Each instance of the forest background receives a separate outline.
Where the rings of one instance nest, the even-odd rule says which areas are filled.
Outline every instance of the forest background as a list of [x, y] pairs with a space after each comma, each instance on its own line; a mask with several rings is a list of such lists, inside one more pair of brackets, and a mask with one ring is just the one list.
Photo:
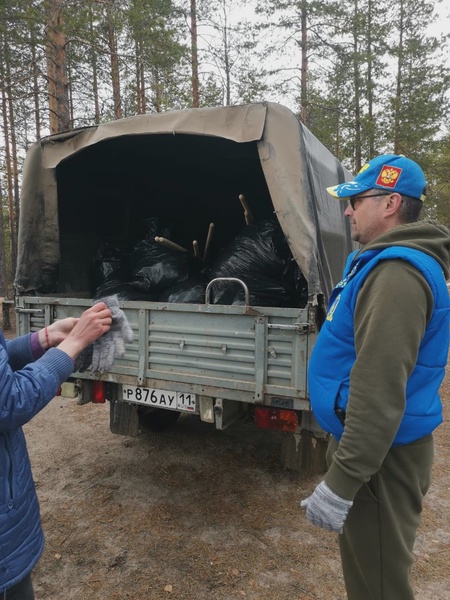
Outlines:
[[196, 107], [240, 104], [261, 101], [276, 101], [287, 106], [351, 172], [357, 172], [367, 159], [381, 152], [403, 153], [421, 164], [427, 176], [428, 192], [425, 214], [450, 226], [450, 34], [446, 4], [422, 0], [135, 0], [0, 0], [0, 84], [1, 94], [0, 143], [0, 296], [11, 297], [17, 251], [17, 226], [20, 208], [20, 187], [22, 164], [29, 145], [46, 135], [134, 115]]

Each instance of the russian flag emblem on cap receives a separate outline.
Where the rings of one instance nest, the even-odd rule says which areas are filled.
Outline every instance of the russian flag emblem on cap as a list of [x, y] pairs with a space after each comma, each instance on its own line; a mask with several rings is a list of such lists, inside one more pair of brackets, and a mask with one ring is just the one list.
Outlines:
[[394, 189], [399, 179], [402, 169], [397, 167], [386, 165], [384, 164], [376, 181], [376, 185]]

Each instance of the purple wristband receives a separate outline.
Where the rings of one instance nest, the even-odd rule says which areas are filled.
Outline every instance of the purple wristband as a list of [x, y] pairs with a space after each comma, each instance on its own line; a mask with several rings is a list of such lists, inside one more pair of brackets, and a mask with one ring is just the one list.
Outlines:
[[39, 341], [39, 336], [38, 332], [35, 332], [31, 334], [30, 345], [31, 343], [31, 351], [35, 360], [36, 360], [43, 356], [45, 352], [45, 351], [42, 347]]

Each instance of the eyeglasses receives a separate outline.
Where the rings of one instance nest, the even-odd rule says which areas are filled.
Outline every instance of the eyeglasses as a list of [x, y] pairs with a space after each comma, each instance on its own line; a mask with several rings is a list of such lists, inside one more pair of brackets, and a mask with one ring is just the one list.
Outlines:
[[387, 193], [383, 193], [381, 194], [375, 194], [363, 196], [355, 197], [350, 197], [349, 200], [350, 205], [353, 211], [354, 209], [355, 211], [356, 206], [359, 201], [361, 201], [366, 198], [381, 197], [388, 195]]

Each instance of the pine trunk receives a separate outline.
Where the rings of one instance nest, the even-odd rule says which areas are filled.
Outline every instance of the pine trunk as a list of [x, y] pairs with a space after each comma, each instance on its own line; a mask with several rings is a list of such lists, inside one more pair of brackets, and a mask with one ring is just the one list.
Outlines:
[[307, 85], [308, 69], [307, 34], [307, 4], [306, 0], [302, 0], [301, 19], [301, 105], [300, 120], [306, 125], [308, 121], [308, 102]]
[[191, 51], [192, 73], [192, 95], [193, 107], [197, 109], [200, 105], [199, 100], [199, 85], [198, 62], [198, 45], [197, 22], [196, 0], [191, 0], [191, 9], [190, 13], [191, 19]]
[[8, 286], [6, 264], [6, 260], [7, 250], [5, 242], [5, 226], [3, 212], [3, 194], [1, 184], [1, 178], [0, 180], [0, 247], [0, 296], [7, 298], [9, 295], [8, 290]]
[[14, 195], [14, 171], [11, 150], [10, 125], [9, 120], [9, 99], [7, 93], [11, 93], [5, 70], [6, 66], [8, 52], [5, 44], [4, 49], [4, 59], [0, 63], [0, 77], [2, 81], [5, 81], [6, 85], [1, 88], [1, 104], [3, 127], [4, 149], [4, 161], [6, 168], [7, 191], [9, 218], [10, 242], [10, 262], [13, 270], [16, 260], [17, 252], [15, 228]]
[[353, 43], [353, 62], [354, 94], [355, 129], [354, 151], [355, 169], [358, 173], [362, 166], [361, 133], [361, 112], [360, 97], [361, 93], [360, 86], [361, 81], [360, 74], [358, 39], [358, 28], [357, 24], [358, 14], [358, 0], [355, 0], [354, 5]]
[[51, 134], [57, 133], [71, 129], [67, 72], [66, 41], [62, 11], [64, 4], [64, 0], [50, 0], [50, 11], [49, 20], [46, 30], [47, 72], [50, 117], [49, 121]]
[[369, 158], [372, 158], [375, 154], [375, 129], [374, 104], [374, 90], [375, 84], [373, 80], [373, 49], [372, 30], [373, 8], [373, 0], [368, 0], [368, 15], [367, 38], [367, 90], [368, 112], [368, 144]]
[[12, 214], [13, 226], [11, 229], [11, 271], [13, 275], [16, 269], [17, 255], [17, 236], [20, 205], [19, 196], [20, 198], [19, 185], [19, 173], [17, 153], [17, 144], [16, 129], [14, 109], [14, 104], [12, 96], [9, 56], [9, 51], [4, 58], [7, 75], [7, 89], [8, 109], [9, 131], [11, 143], [11, 151], [10, 155], [13, 196], [13, 209]]
[[120, 80], [120, 73], [118, 56], [118, 52], [116, 31], [111, 10], [111, 7], [108, 8], [107, 23], [108, 45], [110, 57], [110, 69], [112, 86], [114, 110], [114, 115], [115, 119], [121, 119], [123, 115], [122, 110]]
[[33, 92], [34, 114], [34, 118], [36, 135], [36, 140], [39, 140], [41, 137], [41, 126], [40, 103], [39, 96], [40, 98], [40, 91], [38, 78], [37, 59], [37, 55], [36, 48], [37, 44], [35, 36], [35, 31], [32, 25], [30, 31], [31, 48], [31, 52], [33, 64], [33, 80], [32, 84]]
[[[95, 124], [100, 124], [100, 113], [99, 90], [98, 82], [97, 61], [97, 57], [95, 45], [92, 43], [90, 47], [90, 61], [92, 69], [92, 90], [94, 106], [94, 120]], [[93, 25], [92, 12], [90, 12], [89, 17], [89, 25], [90, 39], [95, 41], [94, 29]]]
[[404, 9], [403, 0], [400, 0], [399, 23], [398, 27], [399, 29], [399, 37], [397, 61], [396, 92], [396, 96], [394, 99], [394, 130], [393, 151], [396, 155], [400, 153], [400, 108], [402, 89], [403, 56], [403, 45], [404, 23]]

